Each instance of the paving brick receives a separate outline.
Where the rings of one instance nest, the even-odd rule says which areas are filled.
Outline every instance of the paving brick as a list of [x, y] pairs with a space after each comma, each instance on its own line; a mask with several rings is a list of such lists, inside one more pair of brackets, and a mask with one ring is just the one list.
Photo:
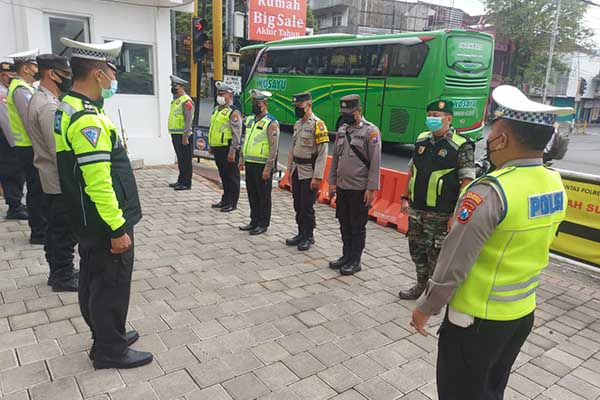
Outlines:
[[115, 390], [125, 386], [120, 376], [116, 370], [112, 369], [102, 369], [85, 373], [76, 377], [76, 379], [83, 394], [86, 398]]
[[37, 326], [33, 329], [39, 341], [48, 339], [52, 339], [77, 333], [73, 327], [70, 321], [66, 320]]
[[70, 377], [41, 384], [30, 389], [31, 396], [31, 400], [77, 400], [82, 399], [80, 391], [74, 378]]
[[318, 376], [326, 383], [337, 392], [341, 393], [349, 389], [362, 382], [362, 379], [357, 376], [345, 367], [341, 365], [337, 365], [319, 373], [318, 372]]
[[514, 389], [518, 392], [532, 399], [534, 398], [544, 391], [546, 388], [517, 373], [511, 373], [509, 380], [508, 385]]
[[149, 364], [141, 367], [129, 369], [120, 370], [120, 374], [126, 385], [131, 385], [142, 382], [151, 380], [152, 379], [164, 375], [164, 373], [156, 362], [153, 362]]
[[221, 385], [215, 385], [208, 388], [196, 391], [186, 396], [186, 400], [231, 400], [231, 398], [227, 392], [225, 391]]
[[193, 332], [202, 340], [221, 335], [229, 333], [217, 320], [211, 320], [209, 321], [203, 322], [193, 325], [192, 328]]
[[552, 400], [584, 400], [584, 398], [562, 387], [557, 385], [553, 385], [545, 391], [543, 393], [544, 398]]
[[199, 339], [190, 328], [179, 328], [166, 331], [159, 334], [159, 336], [165, 345], [170, 349], [177, 346], [193, 344], [199, 341]]
[[269, 389], [252, 373], [248, 373], [223, 383], [223, 386], [234, 400], [248, 400], [256, 398], [269, 393]]
[[254, 354], [246, 350], [241, 352], [233, 354], [229, 354], [222, 357], [222, 359], [224, 362], [234, 374], [236, 376], [252, 371], [259, 368], [263, 366], [263, 364]]
[[304, 352], [284, 359], [281, 361], [296, 374], [299, 378], [305, 378], [327, 368], [313, 356], [310, 353]]
[[40, 325], [48, 323], [48, 319], [45, 312], [41, 311], [38, 311], [25, 314], [17, 315], [9, 317], [9, 322], [12, 330], [17, 330], [34, 327]]
[[50, 379], [44, 362], [38, 362], [3, 371], [5, 372], [0, 373], [0, 380], [2, 384], [2, 389], [3, 393], [11, 393], [26, 389], [41, 383], [49, 381]]
[[48, 362], [48, 367], [52, 375], [53, 379], [76, 375], [92, 370], [93, 368], [88, 356], [86, 352], [81, 352], [77, 353], [73, 353], [51, 359]]
[[230, 368], [220, 359], [217, 359], [206, 362], [187, 368], [190, 374], [201, 388], [206, 388], [216, 384], [218, 384], [234, 377], [234, 375]]
[[282, 388], [263, 396], [259, 397], [259, 400], [301, 400], [290, 388], [286, 387], [287, 388]]
[[394, 400], [400, 398], [402, 395], [402, 393], [379, 377], [375, 377], [359, 385], [355, 388], [358, 392], [365, 396], [367, 399], [374, 400]]
[[157, 354], [167, 351], [167, 348], [162, 341], [158, 335], [149, 335], [147, 336], [141, 336], [138, 340], [132, 347], [137, 350], [142, 351], [151, 352], [156, 355]]
[[312, 348], [316, 345], [302, 334], [300, 332], [289, 335], [277, 340], [278, 343], [285, 348], [288, 352], [292, 354], [296, 354], [307, 350]]
[[258, 369], [254, 372], [259, 379], [263, 382], [272, 390], [276, 390], [299, 380], [299, 378], [282, 363], [278, 362]]
[[3, 398], [2, 396], [2, 400], [30, 400], [29, 396], [27, 390], [11, 394], [5, 395]]
[[26, 313], [27, 311], [23, 302], [7, 302], [7, 304], [0, 304], [0, 318], [8, 317], [13, 315], [17, 315]]
[[6, 350], [31, 344], [36, 343], [36, 338], [31, 329], [22, 329], [24, 330], [13, 331], [0, 334], [0, 351]]
[[184, 369], [152, 380], [150, 382], [159, 399], [162, 400], [167, 400], [176, 399], [191, 393], [198, 389], [197, 385], [193, 381]]
[[262, 343], [277, 339], [284, 335], [271, 323], [267, 323], [263, 324], [249, 328], [248, 331], [257, 341], [257, 342]]
[[74, 318], [81, 317], [81, 314], [79, 304], [71, 304], [59, 307], [47, 309], [46, 313], [47, 313], [49, 320], [53, 322]]
[[110, 396], [112, 400], [157, 400], [158, 398], [154, 392], [151, 386], [148, 382], [143, 382], [138, 384], [125, 387], [111, 392]]
[[347, 367], [351, 371], [364, 380], [367, 380], [385, 372], [385, 368], [367, 356], [365, 355], [360, 355], [344, 362], [343, 365]]
[[42, 360], [50, 359], [61, 355], [61, 351], [56, 341], [54, 340], [47, 340], [42, 342], [22, 347], [17, 350], [19, 357], [20, 363], [23, 365]]
[[0, 352], [0, 372], [7, 369], [15, 367], [18, 365], [17, 360], [17, 359], [13, 350], [5, 350], [7, 351]]
[[90, 334], [88, 333], [78, 333], [78, 334], [59, 337], [58, 341], [64, 353], [70, 353], [79, 352], [90, 349], [92, 344]]
[[319, 400], [328, 399], [338, 394], [334, 391], [326, 384], [320, 379], [316, 376], [312, 376], [291, 385], [290, 384], [290, 388], [297, 394], [300, 399], [305, 400]]
[[140, 335], [150, 335], [156, 333], [163, 332], [169, 330], [169, 326], [158, 316], [151, 316], [144, 318], [135, 320], [131, 322], [134, 328], [138, 331]]
[[[594, 385], [600, 388], [600, 373], [591, 370], [583, 367], [579, 367], [573, 371], [572, 375], [586, 382]], [[600, 366], [600, 361], [596, 361], [597, 366]]]
[[557, 384], [567, 389], [572, 392], [577, 394], [587, 399], [594, 400], [600, 397], [600, 387], [591, 384], [572, 375], [568, 375], [559, 380]]
[[360, 394], [360, 393], [355, 390], [349, 390], [345, 392], [334, 397], [332, 400], [366, 400], [366, 398]]
[[519, 373], [538, 384], [547, 388], [551, 386], [559, 380], [559, 377], [536, 366], [528, 363], [523, 366], [517, 370]]
[[200, 362], [193, 356], [193, 355], [186, 346], [180, 346], [167, 351], [165, 352], [154, 354], [156, 360], [162, 369], [167, 373], [173, 372], [180, 369], [194, 366]]
[[418, 359], [409, 362], [401, 367], [393, 369], [381, 375], [382, 378], [387, 382], [403, 393], [407, 393], [411, 391], [427, 384], [435, 380], [435, 368], [431, 365], [422, 360]]

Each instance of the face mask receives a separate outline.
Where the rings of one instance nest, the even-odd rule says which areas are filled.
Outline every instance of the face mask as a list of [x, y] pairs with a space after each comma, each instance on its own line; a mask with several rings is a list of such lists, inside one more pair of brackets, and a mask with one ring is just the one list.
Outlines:
[[490, 149], [490, 145], [499, 139], [501, 139], [501, 136], [499, 136], [494, 139], [490, 141], [491, 140], [487, 140], [486, 143], [486, 148], [485, 159], [487, 159], [492, 166], [492, 167], [496, 167], [495, 166], [492, 162], [491, 158], [491, 154], [498, 150], [492, 150]]
[[[110, 80], [110, 85], [109, 89], [105, 89], [100, 83], [101, 89], [101, 97], [105, 99], [107, 99], [111, 97], [115, 94], [116, 94], [118, 87], [118, 81], [116, 80]], [[104, 72], [102, 73], [108, 78]]]
[[40, 72], [38, 72], [40, 71], [36, 72], [33, 76], [34, 81], [40, 81], [42, 78], [42, 76]]
[[260, 104], [254, 103], [252, 105], [252, 113], [256, 115], [260, 115], [262, 112], [262, 108]]
[[430, 131], [434, 132], [439, 130], [443, 128], [443, 124], [442, 119], [441, 117], [427, 117], [426, 120], [426, 125]]
[[341, 114], [341, 121], [343, 124], [352, 125], [356, 122], [356, 118], [355, 117], [353, 114]]
[[227, 102], [225, 97], [223, 96], [217, 96], [216, 100], [218, 105], [222, 105], [221, 106], [226, 104]]
[[295, 114], [297, 118], [302, 118], [304, 117], [306, 113], [304, 109], [305, 108], [299, 107], [295, 107]]
[[175, 87], [171, 87], [171, 92], [173, 95], [177, 95], [178, 93], [178, 89]]
[[58, 88], [62, 93], [68, 92], [71, 89], [72, 85], [72, 78], [66, 78], [62, 76], [58, 75], [62, 81], [63, 82], [60, 82], [54, 81]]

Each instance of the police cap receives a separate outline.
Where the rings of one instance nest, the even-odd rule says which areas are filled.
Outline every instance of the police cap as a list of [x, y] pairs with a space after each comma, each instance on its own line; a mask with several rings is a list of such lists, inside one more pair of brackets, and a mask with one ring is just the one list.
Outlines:
[[171, 74], [170, 79], [171, 84], [176, 84], [184, 86], [187, 86], [189, 82], [177, 76]]
[[66, 70], [66, 71], [70, 70], [69, 60], [66, 57], [53, 54], [42, 54], [37, 56], [36, 60], [39, 68], [42, 69], [51, 69]]
[[88, 43], [76, 41], [65, 37], [61, 37], [60, 40], [65, 47], [72, 49], [72, 54], [71, 58], [77, 58], [86, 60], [99, 61], [104, 62], [112, 69], [116, 71], [116, 60], [120, 53], [123, 45], [123, 42], [119, 40], [103, 43]]
[[444, 112], [449, 114], [453, 114], [453, 102], [449, 100], [439, 99], [432, 102], [428, 105], [426, 110], [429, 112], [429, 111], [433, 111]]
[[357, 110], [360, 106], [360, 96], [356, 94], [352, 94], [345, 96], [340, 99], [340, 112], [345, 113], [351, 113]]
[[255, 89], [251, 89], [250, 92], [251, 98], [258, 101], [267, 101], [272, 95], [272, 93], [267, 91], [262, 91]]
[[216, 88], [218, 92], [226, 92], [233, 93], [234, 91], [233, 87], [230, 85], [222, 81], [217, 81], [215, 84]]
[[13, 64], [9, 62], [1, 62], [0, 65], [0, 72], [15, 72], [15, 69], [14, 64]]
[[36, 64], [36, 57], [39, 53], [39, 51], [36, 47], [36, 49], [29, 50], [18, 53], [13, 54], [6, 56], [9, 58], [13, 58], [15, 64], [22, 64], [27, 63]]
[[301, 103], [312, 100], [312, 96], [311, 93], [307, 92], [303, 93], [300, 93], [293, 95], [292, 100], [293, 103]]

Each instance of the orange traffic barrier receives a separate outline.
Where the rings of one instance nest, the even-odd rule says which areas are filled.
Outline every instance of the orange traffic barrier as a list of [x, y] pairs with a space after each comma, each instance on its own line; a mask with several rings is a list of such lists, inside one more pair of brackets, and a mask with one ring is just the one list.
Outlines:
[[283, 177], [279, 180], [278, 185], [279, 188], [282, 189], [286, 190], [291, 191], [291, 184], [289, 175], [289, 171], [287, 168], [286, 170]]
[[331, 199], [329, 195], [329, 190], [330, 186], [328, 183], [328, 177], [332, 159], [332, 157], [328, 156], [326, 161], [326, 165], [324, 170], [324, 174], [317, 195], [317, 201], [320, 203], [329, 204], [331, 203]]
[[395, 225], [398, 231], [403, 233], [407, 233], [408, 227], [408, 216], [401, 211], [401, 196], [405, 189], [408, 182], [408, 174], [406, 173], [385, 168], [381, 168], [381, 181], [380, 185], [381, 189], [372, 204], [372, 208], [369, 211], [369, 215], [376, 219], [377, 223], [383, 226]]

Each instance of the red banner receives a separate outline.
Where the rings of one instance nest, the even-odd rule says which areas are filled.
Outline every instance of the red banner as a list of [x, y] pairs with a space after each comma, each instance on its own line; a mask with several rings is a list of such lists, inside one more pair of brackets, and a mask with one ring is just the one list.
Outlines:
[[289, 37], [305, 36], [306, 32], [306, 24], [307, 0], [249, 0], [248, 9], [248, 40], [271, 41]]

